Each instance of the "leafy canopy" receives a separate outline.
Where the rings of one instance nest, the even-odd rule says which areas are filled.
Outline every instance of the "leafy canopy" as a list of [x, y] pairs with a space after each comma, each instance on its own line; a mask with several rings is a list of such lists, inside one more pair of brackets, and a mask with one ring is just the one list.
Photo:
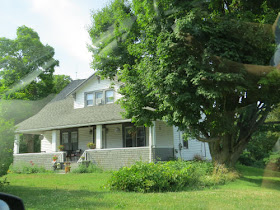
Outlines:
[[32, 29], [25, 26], [22, 26], [17, 29], [17, 36], [14, 40], [5, 38], [0, 38], [0, 93], [2, 98], [13, 99], [29, 99], [34, 100], [42, 98], [53, 92], [53, 84], [52, 77], [55, 67], [58, 66], [59, 62], [53, 58], [55, 52], [51, 46], [42, 44], [38, 34]]
[[93, 43], [90, 49], [93, 54], [92, 67], [98, 70], [100, 75], [111, 78], [115, 76], [124, 84], [120, 90], [123, 97], [120, 102], [125, 109], [125, 117], [130, 118], [137, 124], [143, 124], [150, 125], [153, 120], [159, 119], [166, 120], [169, 124], [178, 126], [182, 130], [202, 141], [210, 142], [210, 149], [213, 159], [218, 153], [217, 159], [224, 157], [225, 161], [236, 161], [232, 154], [240, 154], [249, 141], [251, 136], [264, 122], [268, 114], [280, 100], [280, 72], [273, 67], [277, 56], [272, 59], [278, 40], [279, 24], [276, 19], [280, 8], [279, 1], [264, 1], [259, 0], [252, 2], [244, 0], [212, 0], [208, 1], [198, 0], [183, 1], [177, 0], [134, 1], [116, 0], [100, 11], [92, 15], [93, 23], [89, 31]]

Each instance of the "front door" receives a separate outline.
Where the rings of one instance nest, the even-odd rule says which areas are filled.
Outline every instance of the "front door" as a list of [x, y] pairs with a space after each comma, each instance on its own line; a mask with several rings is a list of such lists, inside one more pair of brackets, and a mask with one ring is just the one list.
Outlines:
[[66, 130], [61, 132], [61, 145], [64, 145], [64, 150], [68, 153], [70, 154], [75, 151], [78, 150], [78, 131], [76, 130]]

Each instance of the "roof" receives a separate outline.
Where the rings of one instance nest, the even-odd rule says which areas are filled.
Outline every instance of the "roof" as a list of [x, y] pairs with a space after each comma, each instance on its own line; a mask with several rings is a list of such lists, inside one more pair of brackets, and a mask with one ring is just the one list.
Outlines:
[[124, 111], [118, 104], [108, 104], [97, 106], [91, 106], [83, 108], [74, 109], [74, 100], [72, 96], [67, 96], [87, 80], [74, 80], [65, 88], [49, 103], [39, 112], [35, 115], [16, 125], [16, 133], [23, 133], [43, 131], [57, 129], [95, 125], [102, 124], [109, 124], [113, 123], [131, 121], [123, 118], [120, 113]]
[[85, 81], [87, 80], [84, 79], [78, 79], [80, 80], [75, 80], [70, 83], [58, 94], [56, 96], [52, 101], [52, 102], [64, 99], [75, 89]]
[[26, 120], [18, 124], [16, 131], [18, 133], [25, 133], [35, 131], [43, 131], [57, 129], [95, 125], [102, 124], [109, 124], [113, 123], [129, 121], [122, 118], [121, 113], [124, 110], [117, 104], [109, 104], [97, 106], [93, 106], [82, 108], [76, 109], [75, 110], [73, 106], [74, 100], [72, 97], [68, 97], [68, 98], [50, 103], [45, 106], [40, 112]]
[[92, 79], [95, 75], [95, 73], [93, 74], [89, 77], [86, 79], [85, 79], [80, 83], [72, 89], [71, 88], [71, 92], [70, 90], [66, 95], [67, 96], [73, 93], [74, 93], [81, 87], [86, 83], [91, 80], [91, 77]]
[[[70, 91], [65, 95], [68, 96], [69, 96], [69, 95], [74, 93], [76, 92], [88, 82], [95, 76], [98, 78], [100, 76], [96, 75], [96, 72], [94, 73], [89, 77], [86, 79], [85, 79], [82, 81]], [[118, 78], [116, 75], [113, 80], [114, 82], [118, 82]]]

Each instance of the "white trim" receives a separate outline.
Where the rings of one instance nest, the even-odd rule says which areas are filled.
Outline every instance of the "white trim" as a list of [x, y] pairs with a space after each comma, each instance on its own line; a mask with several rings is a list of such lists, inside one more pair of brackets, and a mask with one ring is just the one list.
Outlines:
[[49, 154], [47, 155], [52, 154], [61, 154], [65, 153], [65, 154], [67, 153], [63, 151], [61, 152], [52, 152], [48, 153], [44, 152], [36, 153], [27, 153], [15, 154], [13, 154], [17, 156], [21, 156], [36, 155], [44, 155]]
[[146, 146], [144, 147], [129, 147], [117, 148], [113, 148], [99, 149], [88, 149], [84, 151], [103, 151], [118, 150], [124, 150], [122, 149], [126, 150], [133, 149], [133, 150], [142, 149], [147, 149], [150, 147]]
[[15, 134], [16, 133], [26, 133], [36, 131], [45, 131], [57, 129], [70, 128], [74, 128], [86, 126], [100, 125], [107, 124], [113, 124], [127, 122], [131, 122], [131, 119], [126, 119], [124, 120], [108, 121], [101, 122], [95, 123], [78, 124], [76, 125], [69, 125], [53, 127], [41, 128], [36, 129], [22, 130], [16, 130]]
[[173, 148], [172, 149], [175, 147], [171, 146], [157, 146], [153, 147], [157, 149], [158, 147], [159, 149], [164, 148], [171, 148], [169, 149]]
[[94, 76], [95, 76], [96, 72], [94, 73], [90, 76], [90, 77], [86, 79], [82, 82], [75, 88], [70, 92], [66, 95], [66, 97], [70, 95], [71, 94], [75, 93], [78, 89], [88, 81]]

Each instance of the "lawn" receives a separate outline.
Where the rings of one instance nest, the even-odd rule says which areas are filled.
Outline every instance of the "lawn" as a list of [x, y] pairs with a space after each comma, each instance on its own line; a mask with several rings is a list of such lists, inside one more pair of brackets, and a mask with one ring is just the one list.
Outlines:
[[240, 166], [238, 168], [244, 176], [234, 182], [216, 188], [190, 191], [163, 193], [150, 193], [144, 194], [140, 193], [112, 192], [103, 187], [109, 178], [111, 173], [77, 174], [33, 174], [27, 175], [9, 174], [7, 177], [10, 185], [5, 188], [5, 192], [19, 196], [23, 199], [27, 209], [280, 209], [280, 173]]

